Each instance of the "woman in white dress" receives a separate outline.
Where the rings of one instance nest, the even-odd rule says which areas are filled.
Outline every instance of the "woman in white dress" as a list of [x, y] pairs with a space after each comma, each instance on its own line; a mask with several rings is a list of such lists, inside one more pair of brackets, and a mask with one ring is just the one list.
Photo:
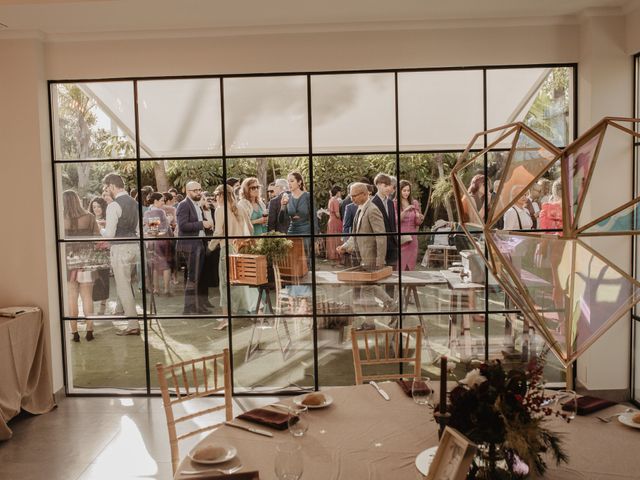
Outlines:
[[[232, 187], [220, 185], [214, 190], [214, 198], [216, 205], [214, 216], [215, 222], [214, 238], [209, 242], [209, 249], [213, 251], [220, 247], [219, 274], [220, 304], [224, 315], [228, 314], [227, 305], [227, 280], [226, 261], [227, 251], [224, 239], [225, 231], [225, 207], [229, 214], [227, 219], [228, 237], [251, 236], [253, 233], [253, 227], [246, 212], [237, 206]], [[250, 298], [249, 288], [245, 286], [234, 286], [231, 291], [231, 312], [236, 313], [249, 311], [248, 297]], [[236, 254], [235, 240], [228, 240], [229, 254]], [[225, 320], [218, 328], [223, 328], [227, 325]], [[224, 195], [226, 191], [226, 206]]]

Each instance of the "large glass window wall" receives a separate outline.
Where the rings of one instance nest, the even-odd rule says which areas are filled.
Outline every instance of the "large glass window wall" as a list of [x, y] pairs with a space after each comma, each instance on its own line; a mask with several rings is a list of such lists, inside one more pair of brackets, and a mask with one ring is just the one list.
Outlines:
[[[499, 358], [509, 364], [521, 364], [543, 349], [543, 343], [493, 279], [456, 226], [457, 217], [448, 174], [474, 133], [511, 121], [523, 121], [561, 147], [574, 139], [575, 64], [531, 67], [293, 74], [65, 82], [50, 82], [61, 309], [67, 387], [70, 393], [153, 393], [158, 388], [154, 364], [175, 362], [231, 348], [235, 394], [290, 392], [354, 383], [350, 328], [423, 327], [423, 371], [437, 377], [436, 360], [444, 353], [452, 359], [452, 375], [461, 375], [472, 361]], [[350, 199], [348, 186], [355, 181], [371, 185], [378, 174], [390, 176], [395, 184], [389, 202], [378, 207], [383, 227], [361, 228], [355, 217], [362, 195]], [[505, 161], [506, 142], [465, 171], [465, 182], [480, 174], [483, 191], [492, 192]], [[375, 262], [392, 266], [392, 274], [374, 283], [344, 280], [342, 271], [359, 266], [362, 248], [376, 251]], [[539, 207], [551, 196], [550, 188], [559, 174], [555, 168], [546, 173], [538, 190], [528, 193], [528, 202]], [[546, 377], [551, 382], [564, 382], [564, 370], [549, 356]], [[551, 295], [541, 265], [530, 265], [540, 278], [540, 301]], [[480, 138], [474, 148], [480, 150], [495, 138]], [[285, 255], [271, 260], [284, 241]], [[268, 262], [250, 255], [267, 251]]]

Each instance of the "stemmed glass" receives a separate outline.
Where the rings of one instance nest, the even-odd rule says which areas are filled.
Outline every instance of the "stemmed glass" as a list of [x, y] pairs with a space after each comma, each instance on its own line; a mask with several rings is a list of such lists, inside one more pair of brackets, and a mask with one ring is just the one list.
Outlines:
[[303, 471], [303, 461], [301, 445], [299, 443], [288, 442], [284, 443], [281, 443], [276, 446], [275, 465], [274, 471], [279, 480], [297, 480], [301, 478]]
[[414, 402], [419, 405], [426, 405], [432, 408], [435, 406], [433, 401], [434, 395], [433, 387], [429, 378], [418, 378], [420, 377], [414, 379], [412, 383], [412, 387], [411, 391]]
[[291, 407], [289, 411], [288, 428], [290, 433], [295, 437], [301, 437], [305, 434], [309, 427], [307, 415], [308, 415], [308, 407], [303, 405]]
[[569, 421], [575, 418], [577, 411], [577, 396], [575, 391], [571, 390], [560, 390], [556, 392], [554, 406], [555, 412]]

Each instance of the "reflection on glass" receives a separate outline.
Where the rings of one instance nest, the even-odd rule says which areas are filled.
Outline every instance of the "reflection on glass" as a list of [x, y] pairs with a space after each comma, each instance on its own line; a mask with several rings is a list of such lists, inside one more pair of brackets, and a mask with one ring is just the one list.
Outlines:
[[274, 317], [260, 318], [232, 318], [234, 380], [236, 391], [251, 392], [286, 390], [300, 390], [313, 388], [314, 382], [312, 317], [299, 317], [291, 318]]
[[221, 120], [219, 79], [178, 79], [142, 81], [138, 82], [138, 105], [140, 130], [141, 157], [165, 157], [211, 155], [221, 155]]
[[574, 217], [579, 209], [584, 197], [588, 179], [590, 172], [594, 167], [596, 150], [604, 134], [603, 130], [597, 132], [583, 144], [575, 150], [565, 153], [568, 157], [567, 162], [569, 166], [567, 173], [568, 177], [567, 183], [569, 188], [570, 210], [572, 222]]
[[307, 80], [305, 76], [261, 76], [259, 77], [235, 78], [224, 79], [226, 143], [227, 155], [259, 154], [307, 153], [308, 149]]
[[[483, 76], [481, 70], [459, 71], [405, 72], [398, 74], [398, 98], [400, 145], [400, 150], [431, 150], [462, 149], [466, 147], [473, 136], [483, 130]], [[479, 137], [476, 147], [481, 146], [483, 138]]]
[[[570, 117], [572, 98], [572, 69], [565, 67], [551, 68], [493, 69], [487, 70], [487, 123], [490, 128], [520, 120], [557, 146], [567, 145], [572, 137], [572, 121]], [[490, 134], [487, 141], [491, 142], [496, 139], [496, 134]], [[502, 148], [511, 146], [506, 144], [501, 144]]]
[[[86, 241], [88, 242], [63, 243], [60, 250], [62, 259], [63, 275], [67, 282], [62, 286], [65, 299], [64, 307], [65, 317], [86, 317], [106, 315], [120, 315], [137, 316], [140, 304], [140, 278], [139, 245], [135, 242]], [[123, 269], [127, 269], [130, 275], [123, 279], [120, 290], [116, 282], [120, 279], [116, 275], [117, 271], [124, 277], [125, 273]], [[123, 290], [128, 296], [119, 296]], [[120, 253], [113, 253], [114, 248]], [[127, 252], [126, 258], [123, 251]]]
[[130, 158], [135, 156], [135, 130], [133, 82], [88, 82], [86, 83], [63, 83], [52, 85], [52, 100], [54, 104], [53, 132], [54, 138], [54, 160]]
[[127, 320], [106, 321], [102, 320], [92, 322], [94, 341], [87, 341], [88, 326], [86, 321], [78, 321], [79, 342], [73, 342], [72, 330], [70, 322], [65, 321], [67, 363], [69, 387], [73, 392], [85, 389], [110, 388], [145, 391], [146, 385], [144, 346], [143, 336], [118, 336], [117, 332], [127, 327]]
[[[158, 363], [171, 364], [184, 360], [197, 358], [222, 352], [228, 345], [228, 332], [224, 329], [219, 329], [219, 320], [207, 318], [199, 319], [169, 319], [153, 318], [148, 321], [148, 338], [150, 365], [154, 365]], [[159, 388], [158, 377], [154, 369], [150, 377], [152, 388]], [[213, 380], [213, 372], [209, 372], [209, 380]], [[218, 371], [222, 372], [222, 366], [220, 362]], [[197, 378], [201, 382], [203, 378]]]
[[312, 120], [313, 136], [313, 150], [318, 153], [361, 151], [390, 151], [395, 149], [395, 97], [394, 75], [390, 73], [372, 74], [312, 75], [311, 80]]

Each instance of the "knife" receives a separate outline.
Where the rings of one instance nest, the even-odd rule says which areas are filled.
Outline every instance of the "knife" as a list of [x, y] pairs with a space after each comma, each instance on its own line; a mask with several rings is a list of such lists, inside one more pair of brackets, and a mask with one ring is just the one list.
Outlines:
[[254, 428], [245, 426], [243, 425], [233, 423], [229, 421], [226, 421], [225, 424], [226, 425], [248, 431], [257, 434], [269, 437], [273, 437], [272, 433], [268, 431]]
[[370, 385], [372, 385], [385, 400], [389, 401], [390, 399], [389, 395], [382, 389], [381, 389], [375, 381], [369, 381]]

